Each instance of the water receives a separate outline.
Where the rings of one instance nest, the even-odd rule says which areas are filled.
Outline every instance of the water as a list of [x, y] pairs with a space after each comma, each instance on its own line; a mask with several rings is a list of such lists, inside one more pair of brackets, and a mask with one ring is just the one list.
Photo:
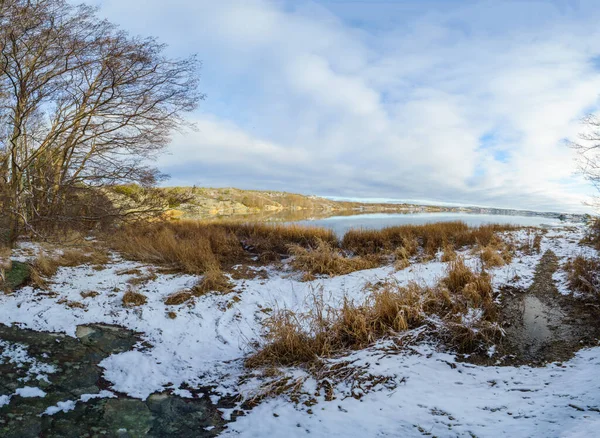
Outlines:
[[418, 225], [439, 222], [462, 221], [472, 226], [494, 223], [527, 226], [558, 226], [564, 223], [558, 219], [538, 216], [528, 216], [506, 215], [459, 213], [442, 212], [440, 213], [383, 214], [385, 213], [342, 216], [335, 216], [311, 220], [294, 221], [295, 224], [329, 228], [339, 235], [345, 234], [348, 230], [357, 228], [376, 229], [400, 225]]

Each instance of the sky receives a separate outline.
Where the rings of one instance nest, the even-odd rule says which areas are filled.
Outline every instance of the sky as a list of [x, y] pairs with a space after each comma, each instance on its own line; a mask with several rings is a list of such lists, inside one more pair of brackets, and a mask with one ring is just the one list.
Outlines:
[[167, 44], [169, 56], [185, 56], [195, 52], [202, 61], [201, 91], [208, 96], [188, 118], [197, 128], [174, 134], [168, 153], [156, 160], [158, 168], [172, 176], [168, 184], [279, 190], [338, 197], [412, 199], [498, 207], [573, 212], [590, 211], [582, 204], [595, 193], [576, 171], [575, 153], [564, 142], [581, 132], [581, 116], [597, 110], [600, 91], [600, 3], [596, 0], [314, 0], [95, 0], [101, 14], [136, 35], [155, 36]]

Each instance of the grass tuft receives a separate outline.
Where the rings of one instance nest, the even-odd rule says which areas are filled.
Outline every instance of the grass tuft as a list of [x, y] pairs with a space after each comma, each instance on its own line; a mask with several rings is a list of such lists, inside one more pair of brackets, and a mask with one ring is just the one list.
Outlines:
[[122, 300], [124, 307], [134, 307], [143, 305], [147, 303], [147, 297], [140, 293], [133, 290], [129, 290], [124, 293]]
[[293, 269], [304, 272], [310, 277], [317, 275], [327, 275], [331, 276], [347, 274], [358, 270], [371, 269], [377, 267], [381, 264], [381, 258], [373, 256], [358, 257], [347, 257], [337, 248], [332, 247], [331, 244], [318, 239], [316, 248], [305, 248], [299, 245], [293, 245], [288, 249], [293, 257], [291, 264]]
[[206, 272], [201, 280], [192, 289], [192, 294], [196, 296], [200, 296], [210, 292], [228, 293], [232, 291], [234, 286], [227, 275], [218, 269], [213, 269]]
[[168, 305], [180, 305], [185, 303], [193, 298], [193, 294], [189, 291], [181, 291], [173, 294], [169, 296], [165, 299], [165, 304]]

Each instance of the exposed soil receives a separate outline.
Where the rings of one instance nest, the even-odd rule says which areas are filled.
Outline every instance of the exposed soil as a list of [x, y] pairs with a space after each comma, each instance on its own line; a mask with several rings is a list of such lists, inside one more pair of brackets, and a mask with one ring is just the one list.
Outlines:
[[46, 392], [46, 396], [29, 398], [13, 395], [9, 404], [0, 407], [0, 437], [35, 437], [129, 437], [148, 436], [209, 437], [218, 435], [224, 428], [225, 423], [215, 405], [210, 401], [209, 390], [193, 398], [182, 398], [166, 392], [151, 395], [146, 401], [130, 398], [123, 394], [115, 393], [117, 398], [96, 398], [84, 403], [78, 401], [73, 410], [52, 415], [42, 415], [47, 408], [63, 401], [77, 401], [82, 394], [98, 394], [101, 390], [109, 389], [109, 383], [102, 378], [102, 369], [97, 365], [107, 356], [132, 349], [139, 339], [134, 332], [118, 327], [100, 324], [78, 326], [76, 339], [60, 334], [38, 332], [0, 325], [0, 340], [21, 344], [27, 349], [27, 354], [39, 362], [56, 367], [56, 372], [48, 375], [48, 382], [34, 379], [27, 382], [28, 367], [6, 360], [0, 360], [0, 396], [14, 394], [17, 389], [27, 386], [38, 387]]
[[549, 362], [560, 362], [570, 359], [580, 348], [597, 345], [600, 338], [600, 308], [597, 302], [583, 298], [560, 294], [552, 277], [559, 266], [558, 259], [552, 251], [548, 250], [542, 257], [536, 269], [534, 281], [529, 289], [508, 288], [502, 289], [501, 318], [507, 336], [493, 358], [472, 358], [476, 362], [485, 362], [489, 364], [516, 365], [526, 364], [533, 365], [542, 365]]

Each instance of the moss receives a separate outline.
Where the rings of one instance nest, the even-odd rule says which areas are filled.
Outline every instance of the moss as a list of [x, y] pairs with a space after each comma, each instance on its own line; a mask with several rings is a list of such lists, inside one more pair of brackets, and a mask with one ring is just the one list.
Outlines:
[[18, 288], [23, 285], [29, 280], [30, 276], [30, 267], [25, 263], [13, 261], [11, 270], [7, 271], [5, 281], [3, 286], [5, 290], [12, 291]]

